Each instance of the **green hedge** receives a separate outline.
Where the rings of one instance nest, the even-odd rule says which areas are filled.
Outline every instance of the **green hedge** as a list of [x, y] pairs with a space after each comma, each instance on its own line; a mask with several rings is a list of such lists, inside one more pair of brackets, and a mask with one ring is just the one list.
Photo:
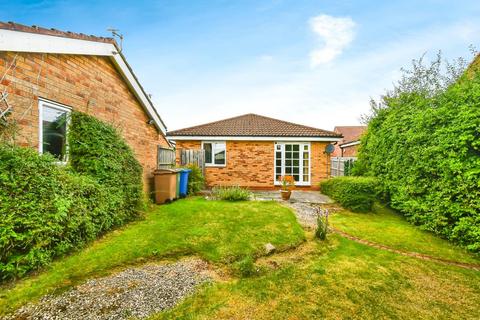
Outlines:
[[[361, 173], [378, 177], [383, 189], [389, 196], [391, 206], [400, 211], [413, 223], [464, 246], [473, 251], [480, 252], [480, 73], [472, 73], [469, 77], [465, 76], [459, 81], [433, 93], [429, 90], [411, 90], [412, 86], [400, 89], [383, 99], [381, 108], [376, 108], [373, 116], [369, 123], [367, 133], [363, 139], [359, 155], [358, 168]], [[418, 75], [419, 80], [414, 83], [422, 83], [422, 77]], [[430, 73], [423, 72], [431, 77]]]
[[72, 116], [69, 134], [69, 146], [70, 166], [77, 173], [93, 177], [107, 189], [113, 202], [112, 209], [113, 224], [120, 224], [131, 218], [132, 214], [143, 204], [143, 193], [142, 168], [130, 148], [114, 127], [86, 114], [75, 112]]
[[[111, 228], [122, 224], [136, 216], [138, 207], [142, 202], [142, 191], [141, 168], [134, 158], [133, 154], [113, 128], [91, 117], [79, 114], [72, 114], [69, 142], [71, 167], [58, 165], [55, 158], [49, 155], [40, 155], [34, 149], [0, 145], [0, 280], [22, 276], [29, 271], [47, 264], [55, 257], [66, 253], [96, 238], [100, 234]], [[92, 166], [89, 171], [85, 166]]]
[[378, 182], [375, 178], [367, 177], [336, 177], [321, 182], [320, 184], [321, 192], [329, 196], [341, 204], [345, 208], [357, 212], [367, 212], [371, 210], [377, 195]]

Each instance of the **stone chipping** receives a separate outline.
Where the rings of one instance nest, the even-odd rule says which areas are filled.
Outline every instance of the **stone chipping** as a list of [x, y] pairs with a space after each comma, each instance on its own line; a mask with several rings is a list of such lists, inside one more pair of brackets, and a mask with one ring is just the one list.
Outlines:
[[90, 280], [59, 295], [45, 295], [39, 302], [27, 304], [12, 314], [0, 319], [7, 320], [33, 319], [38, 320], [60, 320], [79, 319], [90, 320], [144, 318], [156, 313], [172, 308], [181, 300], [194, 293], [198, 286], [212, 280], [207, 270], [208, 266], [206, 262], [198, 259], [191, 259], [169, 264], [149, 264], [136, 268], [130, 268], [116, 274], [107, 277]]

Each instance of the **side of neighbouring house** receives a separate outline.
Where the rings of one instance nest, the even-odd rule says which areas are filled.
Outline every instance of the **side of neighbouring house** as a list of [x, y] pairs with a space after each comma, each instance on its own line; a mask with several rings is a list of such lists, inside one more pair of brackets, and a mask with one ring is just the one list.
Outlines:
[[335, 145], [335, 150], [332, 156], [339, 157], [356, 157], [360, 143], [360, 139], [367, 127], [365, 126], [336, 126], [333, 131], [340, 134], [344, 137]]
[[244, 115], [193, 127], [168, 132], [167, 137], [175, 141], [177, 149], [177, 162], [180, 162], [180, 153], [182, 149], [195, 150], [205, 149], [205, 178], [208, 186], [232, 186], [236, 185], [256, 189], [272, 189], [279, 185], [279, 177], [286, 175], [292, 175], [296, 182], [297, 187], [307, 189], [318, 189], [319, 182], [329, 177], [329, 169], [330, 157], [326, 151], [326, 146], [341, 139], [341, 134], [253, 114]]
[[19, 129], [15, 139], [17, 144], [38, 149], [40, 153], [50, 152], [64, 162], [67, 155], [66, 136], [68, 129], [68, 123], [63, 127], [52, 129], [51, 123], [73, 111], [80, 111], [94, 116], [117, 127], [134, 152], [143, 169], [145, 191], [151, 191], [152, 172], [157, 167], [157, 146], [170, 146], [165, 137], [166, 128], [118, 47], [113, 39], [20, 25], [12, 23], [0, 23], [0, 114], [4, 112], [3, 121], [15, 120]]

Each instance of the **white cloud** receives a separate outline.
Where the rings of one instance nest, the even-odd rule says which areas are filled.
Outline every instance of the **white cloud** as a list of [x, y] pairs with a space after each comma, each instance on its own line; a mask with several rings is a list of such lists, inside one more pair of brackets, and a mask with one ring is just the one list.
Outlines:
[[323, 43], [323, 47], [312, 51], [311, 50], [310, 57], [311, 66], [315, 67], [321, 64], [327, 63], [331, 61], [341, 54], [344, 49], [352, 42], [356, 32], [354, 31], [356, 24], [350, 17], [335, 17], [327, 15], [320, 15], [310, 19], [310, 26], [313, 32], [317, 34]]
[[261, 62], [268, 63], [273, 61], [273, 56], [265, 54], [266, 55], [261, 55], [259, 58]]
[[[351, 57], [336, 64], [323, 67], [321, 71], [306, 68], [302, 60], [285, 60], [275, 54], [273, 63], [266, 63], [259, 69], [258, 60], [252, 60], [251, 64], [237, 66], [226, 72], [222, 71], [209, 76], [201, 75], [193, 80], [186, 77], [182, 78], [183, 82], [176, 87], [168, 87], [158, 82], [158, 72], [152, 72], [148, 83], [157, 84], [150, 91], [155, 92], [154, 99], [159, 112], [170, 130], [195, 125], [241, 114], [251, 112], [312, 126], [332, 130], [335, 125], [358, 125], [360, 115], [368, 111], [370, 97], [377, 98], [399, 77], [399, 69], [410, 65], [411, 59], [418, 58], [427, 51], [430, 58], [441, 48], [447, 59], [461, 56], [468, 58], [468, 45], [472, 43], [480, 43], [480, 24], [474, 25], [466, 20], [460, 23], [446, 24], [420, 30], [415, 33], [394, 37], [383, 43], [374, 42], [365, 50], [356, 52]], [[457, 36], [463, 33], [469, 38]]]

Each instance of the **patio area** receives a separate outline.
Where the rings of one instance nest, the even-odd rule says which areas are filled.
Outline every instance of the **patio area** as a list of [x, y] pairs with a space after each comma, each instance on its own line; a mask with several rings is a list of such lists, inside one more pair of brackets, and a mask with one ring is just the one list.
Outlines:
[[273, 200], [291, 203], [296, 203], [319, 204], [326, 204], [334, 202], [327, 196], [322, 194], [318, 191], [308, 191], [296, 190], [292, 191], [291, 198], [287, 201], [283, 201], [281, 198], [280, 192], [277, 190], [273, 191], [253, 191], [254, 196], [255, 200]]
[[285, 201], [281, 199], [280, 191], [276, 190], [277, 191], [254, 191], [253, 196], [254, 200], [265, 201], [278, 201], [292, 208], [300, 224], [305, 227], [310, 228], [314, 228], [316, 225], [317, 213], [317, 209], [323, 205], [330, 204], [335, 202], [327, 196], [322, 194], [318, 191], [310, 191], [294, 190], [289, 200]]

